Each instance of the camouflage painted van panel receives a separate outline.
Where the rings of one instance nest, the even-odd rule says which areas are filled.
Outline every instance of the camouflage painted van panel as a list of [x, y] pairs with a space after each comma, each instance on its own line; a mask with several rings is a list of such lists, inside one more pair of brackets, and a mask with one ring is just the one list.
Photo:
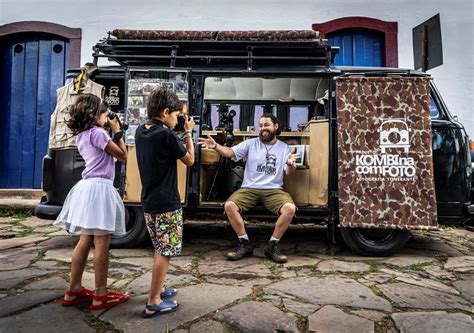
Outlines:
[[336, 97], [338, 132], [338, 168], [340, 220], [342, 226], [360, 228], [419, 229], [437, 229], [437, 216], [433, 172], [431, 123], [429, 101], [429, 77], [390, 77], [376, 78], [354, 77], [341, 77], [336, 79]]

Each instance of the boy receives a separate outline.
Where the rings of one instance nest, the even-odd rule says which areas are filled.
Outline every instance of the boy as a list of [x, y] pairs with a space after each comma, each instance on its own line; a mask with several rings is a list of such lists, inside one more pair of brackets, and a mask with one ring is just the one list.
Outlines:
[[175, 93], [163, 87], [158, 87], [149, 95], [147, 109], [148, 123], [137, 127], [135, 139], [138, 165], [142, 184], [141, 201], [148, 230], [155, 250], [152, 271], [151, 285], [146, 307], [141, 314], [145, 318], [151, 318], [177, 310], [179, 305], [176, 301], [164, 300], [177, 294], [174, 288], [163, 288], [171, 256], [180, 255], [182, 243], [182, 214], [181, 201], [177, 185], [177, 160], [179, 159], [187, 166], [191, 166], [194, 162], [194, 146], [191, 135], [196, 123], [188, 116], [184, 126], [186, 142], [186, 148], [181, 144], [173, 130], [178, 122], [178, 118], [182, 105]]

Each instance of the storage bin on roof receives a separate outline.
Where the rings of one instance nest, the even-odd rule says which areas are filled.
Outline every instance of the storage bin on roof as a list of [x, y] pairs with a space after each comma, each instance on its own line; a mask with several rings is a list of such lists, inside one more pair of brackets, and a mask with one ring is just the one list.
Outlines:
[[319, 33], [311, 30], [215, 31], [190, 31], [138, 30], [114, 29], [109, 35], [94, 47], [95, 64], [101, 56], [127, 67], [144, 66], [151, 67], [155, 66], [173, 68], [177, 67], [226, 71], [250, 71], [262, 69], [285, 71], [306, 70], [312, 71], [323, 68], [328, 69], [338, 49], [325, 44], [319, 37]]
[[311, 30], [266, 30], [244, 31], [198, 31], [184, 30], [180, 31], [162, 30], [138, 30], [116, 29], [111, 32], [111, 35], [121, 39], [156, 40], [208, 40], [245, 41], [258, 40], [262, 41], [267, 40], [277, 41], [300, 40], [319, 40], [319, 32]]

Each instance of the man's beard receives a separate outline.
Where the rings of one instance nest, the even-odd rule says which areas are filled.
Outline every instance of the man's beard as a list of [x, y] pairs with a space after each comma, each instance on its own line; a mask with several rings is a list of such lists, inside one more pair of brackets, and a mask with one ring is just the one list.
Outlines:
[[259, 136], [260, 140], [264, 143], [268, 143], [272, 141], [276, 136], [276, 132], [268, 130], [264, 130], [259, 132]]

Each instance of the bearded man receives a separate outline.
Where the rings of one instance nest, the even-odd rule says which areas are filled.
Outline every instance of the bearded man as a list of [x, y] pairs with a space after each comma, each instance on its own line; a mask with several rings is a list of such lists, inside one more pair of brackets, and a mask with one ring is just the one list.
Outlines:
[[295, 215], [296, 207], [290, 195], [282, 189], [284, 173], [291, 176], [296, 170], [295, 162], [299, 155], [292, 152], [287, 144], [277, 138], [281, 131], [281, 123], [273, 114], [263, 114], [259, 121], [259, 137], [246, 140], [233, 147], [227, 147], [219, 144], [210, 136], [199, 139], [199, 144], [205, 148], [213, 149], [223, 156], [238, 161], [246, 157], [246, 163], [242, 187], [232, 194], [225, 203], [224, 208], [230, 223], [238, 237], [238, 246], [226, 254], [228, 260], [237, 260], [253, 255], [253, 247], [245, 229], [244, 221], [241, 214], [251, 209], [260, 203], [267, 209], [278, 216], [273, 233], [265, 251], [265, 256], [277, 263], [286, 263], [288, 258], [280, 253], [279, 242]]

